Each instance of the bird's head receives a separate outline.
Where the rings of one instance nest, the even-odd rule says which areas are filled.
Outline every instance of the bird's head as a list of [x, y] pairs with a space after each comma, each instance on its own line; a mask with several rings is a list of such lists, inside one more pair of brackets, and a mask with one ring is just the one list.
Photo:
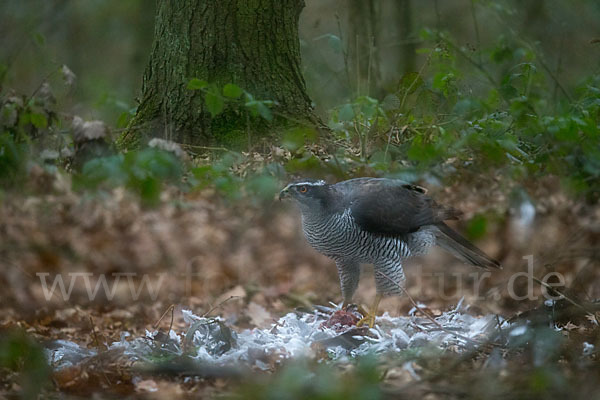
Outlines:
[[278, 199], [291, 198], [297, 202], [303, 212], [312, 212], [317, 213], [327, 211], [329, 203], [328, 200], [331, 194], [330, 185], [321, 180], [319, 181], [306, 181], [290, 183], [280, 192]]

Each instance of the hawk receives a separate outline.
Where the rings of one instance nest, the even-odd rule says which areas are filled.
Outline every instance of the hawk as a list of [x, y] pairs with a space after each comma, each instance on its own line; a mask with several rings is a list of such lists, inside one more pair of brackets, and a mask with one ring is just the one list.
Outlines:
[[379, 303], [383, 297], [402, 294], [405, 278], [402, 263], [407, 258], [425, 254], [429, 248], [436, 244], [450, 252], [460, 259], [475, 266], [485, 268], [499, 268], [500, 264], [447, 225], [444, 221], [458, 218], [462, 213], [451, 207], [440, 205], [427, 195], [425, 189], [396, 179], [376, 178], [357, 178], [331, 184], [321, 181], [305, 181], [288, 184], [280, 193], [279, 198], [292, 197], [301, 209], [303, 232], [309, 244], [319, 252], [335, 260], [339, 275], [344, 308], [350, 303], [358, 285], [360, 274], [360, 263], [374, 264], [377, 297], [370, 311], [356, 326], [367, 325], [373, 327]]

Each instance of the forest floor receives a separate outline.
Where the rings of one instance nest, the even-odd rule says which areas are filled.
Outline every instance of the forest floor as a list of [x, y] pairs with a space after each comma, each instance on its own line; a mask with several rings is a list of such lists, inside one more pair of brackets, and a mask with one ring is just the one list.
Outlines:
[[[50, 362], [49, 372], [32, 355], [22, 371], [5, 367], [0, 375], [0, 389], [6, 396], [30, 387], [54, 398], [87, 396], [94, 393], [161, 398], [224, 394], [235, 397], [256, 398], [275, 396], [282, 389], [292, 398], [342, 398], [350, 393], [360, 398], [427, 395], [427, 398], [463, 397], [513, 398], [515, 391], [524, 397], [567, 394], [577, 384], [577, 396], [598, 394], [600, 332], [598, 328], [600, 288], [597, 268], [600, 209], [571, 201], [551, 178], [536, 183], [530, 190], [537, 203], [527, 213], [501, 194], [501, 185], [481, 190], [466, 184], [431, 191], [431, 195], [464, 211], [466, 221], [482, 210], [495, 210], [508, 216], [488, 224], [486, 237], [477, 244], [502, 262], [504, 269], [485, 274], [465, 266], [440, 250], [406, 265], [408, 296], [384, 299], [374, 330], [355, 328], [357, 313], [338, 313], [330, 319], [341, 299], [335, 263], [312, 250], [302, 237], [299, 214], [290, 204], [274, 200], [265, 204], [224, 200], [209, 189], [191, 193], [165, 189], [158, 207], [146, 208], [128, 191], [118, 188], [100, 197], [72, 191], [68, 176], [43, 174], [31, 177], [33, 191], [4, 197], [0, 206], [0, 246], [1, 328], [5, 341], [15, 341], [34, 353], [39, 347]], [[565, 279], [556, 286], [563, 299], [552, 301], [543, 296], [541, 280], [551, 271]], [[375, 293], [372, 271], [366, 267], [355, 302], [369, 304]], [[534, 279], [527, 277], [530, 254]]]

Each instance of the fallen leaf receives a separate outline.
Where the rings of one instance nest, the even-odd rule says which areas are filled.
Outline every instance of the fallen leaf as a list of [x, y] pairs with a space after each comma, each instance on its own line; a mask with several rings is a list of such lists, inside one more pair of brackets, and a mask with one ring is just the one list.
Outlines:
[[141, 392], [155, 392], [158, 390], [158, 386], [156, 382], [153, 380], [149, 379], [147, 380], [143, 380], [136, 383], [136, 391]]
[[258, 327], [265, 327], [269, 326], [273, 318], [269, 312], [262, 306], [252, 301], [248, 306], [248, 315], [250, 318], [252, 324]]
[[241, 285], [237, 285], [232, 289], [226, 292], [222, 295], [216, 300], [215, 305], [216, 306], [222, 303], [230, 298], [241, 298], [241, 299], [245, 298], [247, 294], [246, 291]]

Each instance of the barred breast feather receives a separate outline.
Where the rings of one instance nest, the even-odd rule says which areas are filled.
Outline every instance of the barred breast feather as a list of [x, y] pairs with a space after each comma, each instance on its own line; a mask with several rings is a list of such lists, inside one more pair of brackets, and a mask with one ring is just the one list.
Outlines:
[[398, 257], [404, 258], [412, 256], [409, 246], [410, 241], [403, 240], [403, 238], [379, 235], [375, 235], [360, 228], [355, 222], [350, 209], [346, 209], [342, 212], [330, 215], [326, 218], [313, 218], [303, 215], [303, 231], [306, 238], [313, 248], [325, 255], [334, 258], [352, 258], [364, 263], [374, 263], [380, 260]]

